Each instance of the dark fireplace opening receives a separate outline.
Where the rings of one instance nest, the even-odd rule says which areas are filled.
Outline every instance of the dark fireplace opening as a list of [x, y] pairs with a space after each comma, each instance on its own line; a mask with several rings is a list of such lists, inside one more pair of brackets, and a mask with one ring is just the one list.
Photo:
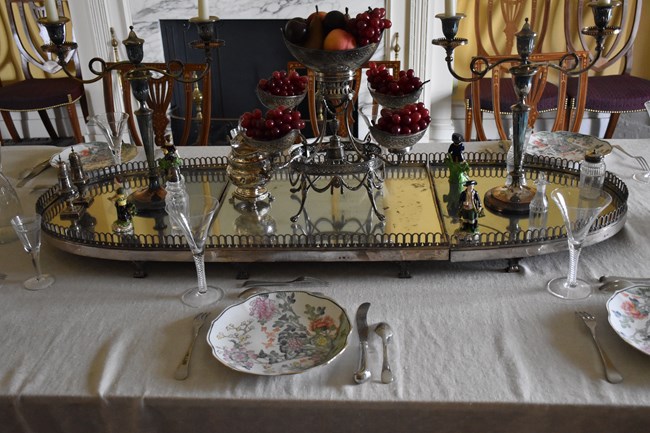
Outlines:
[[[212, 51], [212, 111], [209, 143], [213, 145], [228, 145], [227, 135], [231, 129], [237, 125], [238, 119], [244, 112], [259, 108], [263, 111], [267, 110], [256, 97], [255, 88], [259, 80], [270, 76], [274, 70], [287, 70], [287, 63], [294, 60], [284, 44], [281, 31], [287, 20], [246, 20], [221, 20], [215, 24], [217, 38], [225, 40], [225, 46]], [[160, 20], [165, 61], [175, 59], [191, 63], [204, 63], [204, 51], [190, 48], [190, 41], [199, 40], [196, 27], [184, 20]], [[181, 86], [177, 84], [172, 101], [172, 132], [177, 142], [182, 132], [182, 123], [179, 118], [183, 119], [185, 115]], [[312, 136], [308, 116], [309, 111], [305, 99], [299, 108], [307, 124], [303, 131], [307, 137]], [[190, 138], [190, 143], [195, 143], [199, 128], [198, 121]]]

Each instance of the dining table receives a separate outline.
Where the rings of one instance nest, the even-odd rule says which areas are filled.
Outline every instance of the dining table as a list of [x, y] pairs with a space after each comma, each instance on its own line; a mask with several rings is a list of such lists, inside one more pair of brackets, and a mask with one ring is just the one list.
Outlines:
[[[325, 432], [605, 432], [642, 432], [650, 427], [650, 357], [623, 340], [609, 325], [606, 304], [613, 293], [598, 291], [600, 275], [650, 276], [650, 185], [631, 179], [641, 169], [636, 161], [615, 148], [605, 159], [607, 170], [624, 180], [629, 190], [625, 226], [613, 237], [582, 249], [577, 276], [593, 284], [593, 293], [586, 299], [571, 302], [553, 296], [545, 289], [549, 279], [568, 274], [569, 254], [567, 250], [521, 259], [519, 272], [504, 272], [505, 259], [464, 262], [416, 261], [409, 263], [410, 278], [399, 278], [399, 263], [362, 261], [220, 262], [205, 263], [208, 282], [224, 289], [225, 297], [215, 304], [197, 309], [181, 304], [180, 295], [197, 280], [189, 250], [187, 261], [148, 261], [145, 278], [134, 278], [132, 262], [61, 251], [44, 235], [41, 253], [42, 270], [56, 277], [55, 285], [39, 291], [25, 290], [21, 283], [35, 272], [19, 240], [0, 245], [0, 305], [0, 433], [30, 433]], [[353, 329], [345, 351], [327, 364], [293, 375], [261, 376], [234, 371], [215, 359], [206, 340], [207, 325], [200, 330], [186, 380], [176, 380], [173, 375], [191, 340], [193, 316], [206, 311], [211, 322], [227, 307], [238, 302], [243, 268], [253, 279], [286, 280], [308, 275], [330, 283], [313, 289], [335, 300], [349, 315]], [[62, 150], [51, 146], [2, 146], [3, 172], [15, 186], [25, 170]], [[352, 379], [359, 362], [359, 339], [354, 318], [358, 306], [368, 301], [370, 380], [359, 385]], [[608, 383], [588, 329], [574, 313], [580, 309], [596, 316], [598, 339], [623, 377], [621, 384]], [[57, 181], [57, 170], [51, 167], [16, 190], [25, 212], [32, 212], [39, 196]], [[388, 322], [395, 333], [388, 350], [395, 379], [390, 385], [381, 382], [382, 341], [373, 329], [379, 322]], [[632, 154], [650, 159], [650, 139], [610, 139]], [[227, 155], [228, 147], [179, 147], [180, 157]], [[413, 151], [446, 152], [450, 143], [428, 142], [418, 144]], [[502, 152], [494, 142], [466, 143], [466, 151], [491, 149]], [[145, 159], [140, 148], [137, 158]]]

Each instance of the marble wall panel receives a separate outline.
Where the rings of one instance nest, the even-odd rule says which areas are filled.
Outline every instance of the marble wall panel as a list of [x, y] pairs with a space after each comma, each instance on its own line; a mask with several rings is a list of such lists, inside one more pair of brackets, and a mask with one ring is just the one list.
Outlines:
[[[131, 12], [136, 33], [145, 40], [145, 61], [157, 62], [164, 61], [162, 42], [160, 35], [159, 24], [159, 19], [188, 19], [198, 15], [197, 0], [131, 0]], [[307, 17], [314, 9], [316, 2], [307, 0], [239, 0], [235, 2], [228, 0], [209, 0], [210, 13], [224, 19], [248, 19], [252, 18], [267, 19], [287, 19], [297, 16]], [[361, 3], [344, 0], [320, 0], [316, 3], [321, 11], [339, 10], [343, 11], [349, 6], [351, 15], [361, 12], [367, 7], [381, 7], [385, 4], [384, 0], [367, 0]]]

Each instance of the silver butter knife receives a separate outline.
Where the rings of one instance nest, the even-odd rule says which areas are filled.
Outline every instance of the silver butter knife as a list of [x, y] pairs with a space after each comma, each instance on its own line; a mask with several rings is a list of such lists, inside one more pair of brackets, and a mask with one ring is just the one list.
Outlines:
[[43, 161], [35, 166], [27, 175], [18, 182], [16, 186], [19, 188], [25, 185], [29, 181], [47, 169], [50, 165], [50, 158]]
[[370, 379], [371, 373], [368, 369], [367, 365], [368, 347], [368, 339], [369, 331], [367, 321], [367, 314], [371, 303], [365, 303], [361, 304], [357, 311], [356, 316], [357, 331], [359, 335], [360, 345], [360, 357], [359, 368], [354, 375], [354, 381], [358, 384], [363, 383]]

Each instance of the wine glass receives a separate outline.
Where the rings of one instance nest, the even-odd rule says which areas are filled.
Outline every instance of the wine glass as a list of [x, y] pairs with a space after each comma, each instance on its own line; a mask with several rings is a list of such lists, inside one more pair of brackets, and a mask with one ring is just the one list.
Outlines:
[[102, 131], [106, 138], [108, 146], [112, 153], [115, 165], [119, 165], [121, 162], [122, 138], [127, 122], [129, 116], [127, 113], [119, 112], [110, 112], [94, 115], [91, 119]]
[[41, 216], [37, 214], [35, 215], [18, 215], [13, 217], [11, 223], [26, 252], [30, 254], [34, 268], [36, 272], [36, 276], [29, 279], [23, 282], [24, 287], [29, 290], [40, 290], [51, 286], [55, 280], [53, 276], [46, 274], [42, 274], [40, 266], [41, 227]]
[[551, 197], [560, 210], [566, 228], [570, 255], [570, 259], [568, 276], [552, 279], [547, 285], [547, 290], [552, 294], [563, 299], [573, 300], [587, 298], [591, 293], [591, 286], [583, 280], [577, 279], [577, 272], [578, 262], [582, 246], [590, 228], [598, 215], [612, 200], [611, 196], [606, 192], [599, 189], [589, 188], [557, 188], [551, 192]]
[[[644, 183], [650, 183], [650, 169], [647, 170], [642, 172], [638, 172], [633, 175], [633, 179], [639, 182]], [[644, 105], [650, 117], [650, 101], [646, 101]], [[637, 157], [637, 160], [640, 160], [641, 157]], [[645, 158], [644, 160], [639, 162], [645, 162]], [[645, 165], [647, 168], [647, 163]]]
[[195, 263], [197, 275], [198, 285], [187, 290], [181, 297], [182, 302], [191, 307], [199, 307], [211, 304], [220, 300], [225, 295], [221, 288], [207, 285], [205, 274], [204, 251], [208, 233], [212, 224], [218, 204], [218, 199], [212, 196], [196, 194], [195, 195], [167, 194], [165, 201], [165, 209], [173, 224], [179, 227], [189, 244]]

